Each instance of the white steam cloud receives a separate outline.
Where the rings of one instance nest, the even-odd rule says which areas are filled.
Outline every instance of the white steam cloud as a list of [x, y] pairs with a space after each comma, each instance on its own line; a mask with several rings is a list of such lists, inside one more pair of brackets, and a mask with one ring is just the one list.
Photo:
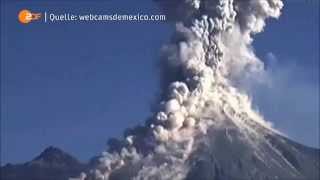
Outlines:
[[208, 128], [219, 128], [228, 126], [228, 123], [232, 123], [248, 135], [248, 139], [254, 144], [259, 144], [259, 133], [264, 129], [272, 129], [269, 123], [264, 120], [252, 107], [250, 98], [236, 87], [247, 79], [259, 79], [264, 77], [264, 65], [255, 55], [251, 45], [253, 35], [262, 31], [265, 25], [265, 20], [270, 17], [275, 18], [279, 17], [283, 4], [281, 0], [164, 0], [157, 1], [163, 10], [176, 25], [176, 32], [173, 36], [171, 43], [164, 46], [163, 50], [165, 67], [179, 74], [163, 74], [167, 77], [171, 75], [168, 89], [166, 89], [158, 110], [145, 126], [128, 130], [125, 139], [111, 142], [110, 149], [102, 154], [98, 166], [87, 174], [81, 174], [80, 179], [110, 180], [115, 179], [127, 180], [125, 179], [144, 180], [156, 179], [158, 180], [185, 179], [189, 170], [188, 160], [190, 160], [192, 153], [197, 149], [199, 142], [198, 138], [207, 134]]

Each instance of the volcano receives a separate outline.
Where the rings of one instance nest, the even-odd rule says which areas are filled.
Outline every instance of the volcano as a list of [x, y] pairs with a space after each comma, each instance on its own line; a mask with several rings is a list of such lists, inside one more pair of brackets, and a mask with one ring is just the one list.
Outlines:
[[[225, 120], [224, 124], [214, 125], [195, 136], [191, 148], [190, 144], [179, 143], [180, 147], [176, 147], [176, 144], [171, 144], [171, 149], [164, 150], [161, 148], [154, 150], [154, 154], [146, 153], [144, 157], [138, 156], [139, 152], [129, 148], [127, 152], [122, 150], [118, 157], [124, 156], [123, 161], [115, 161], [112, 165], [115, 169], [108, 176], [108, 180], [129, 180], [133, 179], [146, 180], [170, 179], [203, 180], [319, 180], [320, 156], [320, 150], [315, 148], [307, 147], [295, 142], [280, 134], [258, 124], [252, 123], [250, 129], [254, 129], [259, 135], [241, 128], [230, 120]], [[88, 180], [99, 179], [98, 175], [91, 171], [94, 175], [84, 178]], [[100, 163], [105, 162], [106, 154], [100, 156]], [[187, 149], [189, 148], [194, 149], [188, 153], [180, 149]], [[113, 150], [113, 155], [118, 153], [117, 150]], [[102, 168], [101, 163], [98, 167]]]
[[[193, 153], [188, 161], [189, 171], [185, 180], [258, 180], [262, 179], [279, 180], [319, 180], [319, 160], [320, 150], [304, 146], [293, 141], [285, 137], [271, 133], [266, 130], [264, 140], [265, 141], [264, 148], [259, 151], [263, 151], [264, 157], [260, 157], [250, 144], [246, 143], [245, 137], [231, 127], [218, 131], [212, 130], [208, 130], [208, 136], [199, 138], [202, 143], [198, 150]], [[94, 158], [88, 163], [81, 163], [70, 155], [57, 148], [49, 147], [33, 160], [29, 162], [14, 165], [10, 164], [1, 167], [1, 180], [68, 180], [69, 177], [76, 176], [85, 171], [96, 166], [98, 162], [98, 158]], [[137, 170], [142, 166], [132, 164], [132, 166], [122, 167], [113, 173], [110, 179], [115, 180], [119, 179], [124, 180], [133, 178], [122, 175], [130, 173], [133, 176], [137, 174]]]
[[[284, 134], [273, 128], [272, 124], [265, 119], [253, 105], [247, 85], [253, 85], [258, 81], [263, 83], [268, 78], [264, 64], [255, 54], [252, 45], [254, 35], [263, 31], [267, 18], [279, 18], [284, 5], [282, 0], [154, 0], [167, 16], [169, 23], [175, 26], [176, 32], [171, 36], [171, 41], [163, 46], [160, 63], [161, 67], [161, 92], [158, 105], [145, 124], [126, 130], [122, 139], [110, 139], [108, 149], [95, 159], [95, 162], [77, 176], [69, 176], [74, 180], [296, 180], [319, 180], [319, 149], [310, 148], [299, 144], [287, 138]], [[39, 158], [41, 163], [45, 159], [51, 162], [51, 158]], [[73, 167], [72, 162], [62, 167]]]
[[255, 34], [262, 32], [268, 18], [279, 18], [284, 3], [280, 0], [155, 0], [167, 15], [169, 23], [176, 25], [176, 31], [168, 44], [163, 45], [161, 63], [161, 84], [163, 88], [158, 108], [143, 126], [127, 130], [123, 139], [109, 141], [109, 149], [102, 154], [96, 167], [77, 179], [102, 180], [204, 180], [215, 180], [252, 179], [256, 180], [297, 179], [319, 179], [319, 150], [305, 147], [294, 142], [285, 137], [282, 133], [273, 128], [271, 123], [265, 120], [261, 114], [254, 108], [246, 87], [247, 84], [253, 84], [257, 81], [263, 82], [267, 79], [264, 64], [255, 54], [252, 45]]

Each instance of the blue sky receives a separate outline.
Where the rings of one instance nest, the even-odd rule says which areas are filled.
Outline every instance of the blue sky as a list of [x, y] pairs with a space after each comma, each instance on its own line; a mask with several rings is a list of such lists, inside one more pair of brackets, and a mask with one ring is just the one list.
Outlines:
[[[109, 137], [120, 137], [124, 129], [142, 122], [150, 115], [150, 106], [159, 92], [159, 70], [157, 66], [161, 46], [168, 41], [174, 25], [162, 22], [60, 23], [48, 24], [37, 22], [24, 26], [17, 22], [17, 12], [25, 7], [36, 12], [51, 11], [57, 13], [61, 12], [84, 13], [139, 13], [156, 14], [161, 12], [152, 1], [142, 0], [138, 3], [130, 0], [116, 1], [83, 1], [75, 3], [75, 1], [61, 2], [47, 0], [21, 1], [5, 1], [1, 10], [1, 136], [1, 153], [2, 163], [11, 162], [23, 162], [31, 159], [49, 145], [57, 146], [73, 154], [82, 160], [86, 160], [102, 151], [106, 146], [106, 142]], [[285, 5], [282, 17], [278, 21], [270, 19], [264, 33], [257, 35], [254, 44], [257, 55], [266, 63], [274, 83], [273, 87], [257, 87], [253, 93], [255, 105], [260, 112], [279, 129], [301, 143], [311, 146], [319, 147], [319, 34], [319, 12], [318, 3], [312, 2], [295, 1]]]

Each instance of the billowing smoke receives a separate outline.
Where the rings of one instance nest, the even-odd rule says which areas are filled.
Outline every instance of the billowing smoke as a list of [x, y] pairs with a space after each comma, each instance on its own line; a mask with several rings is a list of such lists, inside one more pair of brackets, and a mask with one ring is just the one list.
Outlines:
[[115, 179], [134, 179], [138, 180], [145, 179], [174, 180], [185, 179], [189, 170], [189, 163], [192, 155], [199, 147], [201, 137], [205, 136], [209, 128], [217, 129], [233, 124], [248, 136], [248, 140], [256, 147], [259, 143], [259, 133], [264, 129], [272, 130], [271, 125], [262, 118], [252, 107], [250, 98], [246, 93], [238, 88], [245, 80], [258, 80], [264, 78], [264, 65], [256, 56], [251, 46], [253, 34], [263, 31], [267, 17], [278, 18], [283, 4], [281, 0], [156, 0], [171, 21], [176, 24], [176, 31], [172, 38], [171, 43], [163, 47], [163, 71], [163, 80], [167, 86], [157, 112], [147, 121], [146, 125], [125, 131], [125, 139], [110, 141], [110, 149], [102, 154], [97, 167], [87, 174], [82, 174], [80, 179], [94, 179], [98, 180]]

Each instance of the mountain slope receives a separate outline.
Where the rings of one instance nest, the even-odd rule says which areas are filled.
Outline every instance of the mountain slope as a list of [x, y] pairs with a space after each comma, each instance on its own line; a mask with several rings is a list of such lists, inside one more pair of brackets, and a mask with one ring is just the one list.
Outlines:
[[226, 128], [228, 129], [209, 130], [208, 135], [209, 139], [205, 139], [210, 143], [204, 143], [198, 151], [194, 153], [190, 162], [191, 168], [186, 180], [238, 180], [236, 179], [253, 180], [275, 179], [284, 180], [319, 180], [319, 149], [310, 148], [296, 143], [286, 138], [279, 135], [270, 134], [266, 134], [264, 142], [260, 142], [260, 146], [254, 148], [246, 142], [245, 137], [234, 129]]
[[[199, 133], [194, 139], [192, 152], [184, 162], [184, 168], [187, 172], [185, 177], [179, 179], [194, 180], [319, 180], [320, 160], [320, 150], [304, 146], [293, 141], [268, 128], [252, 123], [248, 129], [254, 129], [253, 133], [240, 128], [231, 120], [226, 119], [223, 124], [219, 124], [218, 126], [212, 125], [203, 133]], [[157, 175], [152, 176], [152, 170], [161, 172], [161, 168], [168, 167], [175, 167], [179, 170], [179, 163], [168, 160], [161, 159], [157, 157], [152, 160], [152, 162], [158, 162], [157, 169], [148, 169], [148, 175], [141, 173], [147, 167], [145, 161], [128, 163], [120, 168], [113, 171], [109, 176], [109, 180], [129, 180], [135, 178], [141, 180], [152, 180], [160, 177]], [[161, 178], [168, 179], [175, 179], [175, 176], [168, 178], [162, 175]], [[89, 180], [98, 178], [90, 176]], [[260, 132], [258, 135], [254, 133], [256, 131]], [[176, 176], [181, 172], [177, 170]], [[167, 161], [163, 167], [163, 161]], [[168, 169], [163, 172], [170, 172]]]
[[1, 180], [65, 180], [69, 177], [78, 175], [81, 172], [86, 170], [87, 165], [81, 163], [70, 155], [57, 148], [52, 147], [48, 147], [38, 156], [31, 161], [21, 164], [14, 165], [8, 164], [2, 167], [1, 168]]
[[[229, 128], [220, 130], [209, 130], [207, 138], [203, 137], [199, 137], [199, 141], [203, 140], [211, 143], [203, 143], [199, 149], [192, 154], [188, 162], [191, 166], [188, 174], [186, 180], [255, 180], [259, 179], [282, 180], [319, 180], [319, 166], [320, 150], [304, 146], [282, 136], [269, 134], [265, 136], [266, 140], [264, 149], [266, 158], [262, 159], [255, 153], [243, 141], [243, 137], [235, 129]], [[32, 161], [23, 164], [13, 165], [9, 164], [1, 167], [1, 180], [66, 180], [70, 177], [76, 177], [82, 172], [87, 170], [89, 165], [79, 163], [75, 158], [56, 148], [49, 147]], [[119, 170], [112, 175], [110, 179], [115, 180], [119, 179], [123, 180], [130, 178], [120, 176], [128, 167]]]

